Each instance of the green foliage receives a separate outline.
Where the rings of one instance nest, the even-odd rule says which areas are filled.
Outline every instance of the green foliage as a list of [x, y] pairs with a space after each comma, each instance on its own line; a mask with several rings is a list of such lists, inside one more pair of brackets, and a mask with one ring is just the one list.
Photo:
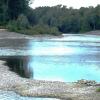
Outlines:
[[42, 24], [47, 25], [50, 27], [56, 27], [60, 32], [67, 33], [72, 32], [76, 33], [79, 32], [83, 32], [95, 30], [100, 30], [100, 5], [98, 5], [98, 6], [94, 8], [95, 7], [91, 7], [85, 8], [83, 7], [79, 9], [67, 8], [66, 6], [56, 5], [58, 6], [50, 7], [40, 7], [33, 10], [31, 10], [31, 14], [29, 15], [28, 13], [29, 22], [30, 20], [31, 25], [38, 25]]
[[17, 32], [18, 28], [17, 26], [17, 22], [14, 20], [10, 21], [9, 21], [7, 26], [6, 26], [9, 31], [13, 31]]
[[14, 20], [18, 18], [19, 15], [23, 13], [25, 14], [27, 10], [28, 6], [30, 0], [6, 0], [9, 1], [8, 4], [8, 14], [10, 18], [10, 19], [14, 19]]
[[39, 7], [35, 9], [30, 8], [29, 5], [29, 4], [31, 0], [0, 0], [0, 26], [5, 26], [5, 24], [8, 24], [7, 27], [10, 30], [20, 32], [26, 34], [46, 34], [59, 35], [59, 34], [72, 32], [74, 33], [90, 31], [95, 30], [100, 30], [100, 5], [94, 8], [95, 7], [90, 7], [86, 8], [82, 7], [79, 9], [68, 8], [65, 6], [59, 5], [51, 7]]
[[6, 26], [0, 26], [0, 29], [5, 29]]
[[0, 0], [0, 25], [4, 25], [6, 22], [8, 18], [7, 9], [7, 0]]
[[100, 88], [98, 88], [97, 87], [96, 92], [100, 92]]
[[28, 29], [26, 29], [22, 30], [24, 29], [16, 31], [24, 34], [33, 35], [44, 35], [42, 34], [49, 35], [53, 35], [57, 36], [61, 34], [61, 31], [60, 33], [56, 27], [50, 27], [46, 25], [37, 25], [33, 27], [31, 27]]
[[17, 22], [18, 21], [10, 21], [8, 25], [7, 26], [8, 30], [18, 32], [23, 34], [32, 35], [41, 35], [45, 34], [49, 35], [53, 35], [57, 36], [61, 34], [61, 31], [60, 33], [56, 27], [50, 27], [46, 25], [36, 25], [33, 27], [29, 26], [31, 27], [28, 26], [28, 28], [24, 27], [23, 27], [22, 23], [20, 26]]
[[0, 22], [5, 23], [9, 21], [10, 20], [16, 20], [20, 14], [24, 13], [25, 15], [29, 6], [29, 2], [32, 0], [0, 0]]
[[17, 27], [20, 29], [25, 29], [29, 28], [29, 22], [26, 16], [22, 14], [20, 16], [19, 14], [17, 21], [16, 20], [17, 24]]
[[60, 35], [61, 33], [61, 31], [60, 33], [56, 27], [50, 27], [47, 25], [37, 25], [32, 28], [35, 32], [37, 34], [43, 34], [56, 35]]
[[10, 31], [14, 31], [18, 32], [22, 30], [27, 29], [30, 27], [29, 24], [27, 17], [22, 14], [20, 15], [19, 16], [17, 20], [8, 21], [10, 22], [8, 23], [7, 27]]

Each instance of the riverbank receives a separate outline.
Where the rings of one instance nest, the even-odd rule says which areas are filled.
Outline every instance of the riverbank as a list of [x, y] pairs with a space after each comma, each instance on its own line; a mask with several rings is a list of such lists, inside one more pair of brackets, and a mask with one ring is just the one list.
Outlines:
[[96, 92], [96, 89], [100, 86], [90, 86], [82, 85], [75, 83], [70, 83], [60, 82], [46, 81], [34, 80], [22, 78], [18, 75], [15, 73], [10, 71], [8, 67], [5, 65], [5, 61], [0, 61], [0, 90], [13, 91], [23, 96], [27, 96], [40, 97], [45, 97], [56, 98], [68, 100], [100, 100], [100, 93], [98, 92]]
[[59, 38], [63, 37], [63, 35], [55, 36], [46, 34], [42, 35], [41, 34], [39, 35], [29, 35], [21, 34], [14, 32], [10, 32], [6, 30], [8, 29], [0, 29], [0, 39], [17, 39], [15, 38], [20, 39], [46, 39], [55, 38]]
[[[8, 29], [0, 29], [0, 39], [47, 39], [56, 38], [60, 38], [64, 37], [64, 35], [68, 36], [71, 35], [71, 33], [69, 33], [62, 35], [56, 36], [44, 34], [42, 35], [43, 34], [39, 35], [29, 35], [21, 34], [14, 32], [10, 32], [6, 30]], [[100, 37], [100, 30], [95, 30], [97, 31], [92, 31], [84, 33], [79, 33], [81, 34], [77, 33], [79, 34], [72, 34], [73, 35], [99, 35]]]

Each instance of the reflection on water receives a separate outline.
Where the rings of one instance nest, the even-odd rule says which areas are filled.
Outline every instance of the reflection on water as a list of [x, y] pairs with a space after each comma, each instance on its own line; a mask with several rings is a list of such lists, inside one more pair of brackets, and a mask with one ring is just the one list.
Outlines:
[[[84, 79], [95, 80], [99, 82], [100, 82], [100, 36], [84, 35], [68, 35], [62, 38], [51, 39], [35, 40], [29, 39], [31, 40], [16, 40], [12, 43], [12, 40], [6, 40], [8, 43], [8, 48], [6, 44], [5, 43], [4, 47], [2, 46], [4, 42], [0, 43], [0, 45], [2, 49], [0, 49], [1, 54], [0, 55], [7, 56], [5, 60], [7, 61], [7, 65], [9, 66], [11, 70], [18, 72], [21, 76], [27, 77], [35, 79], [48, 80], [52, 80], [56, 81], [57, 80], [69, 82], [75, 81], [80, 79]], [[16, 41], [21, 41], [21, 43], [20, 44]], [[13, 46], [11, 46], [11, 42], [12, 44]], [[9, 57], [12, 56], [14, 57]]]
[[33, 75], [34, 73], [32, 69], [31, 71], [31, 67], [29, 65], [29, 57], [21, 57], [23, 56], [18, 57], [17, 55], [17, 57], [11, 56], [6, 57], [8, 56], [4, 57], [2, 57], [0, 58], [1, 60], [5, 60], [6, 61], [6, 65], [9, 66], [10, 70], [13, 71], [17, 73], [22, 77], [29, 78], [35, 76]]

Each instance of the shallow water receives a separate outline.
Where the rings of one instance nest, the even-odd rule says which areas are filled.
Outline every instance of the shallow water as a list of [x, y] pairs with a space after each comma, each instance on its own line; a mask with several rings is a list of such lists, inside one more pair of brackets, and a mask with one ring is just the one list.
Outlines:
[[[1, 60], [3, 56], [8, 61], [10, 61], [10, 65], [13, 61], [15, 63], [13, 64], [17, 64], [19, 63], [16, 68], [12, 68], [15, 72], [17, 68], [18, 70], [16, 71], [18, 72], [23, 76], [35, 79], [46, 80], [60, 81], [71, 82], [76, 81], [82, 79], [94, 80], [98, 82], [100, 82], [100, 36], [92, 35], [75, 35], [71, 34], [73, 35], [64, 35], [64, 37], [60, 38], [54, 38], [50, 39], [46, 38], [42, 39], [23, 39], [25, 40], [19, 39], [10, 39], [2, 40], [2, 42], [0, 42], [0, 50]], [[12, 66], [16, 66], [17, 65], [12, 65]], [[11, 56], [13, 56], [13, 60], [12, 58]], [[18, 66], [20, 66], [19, 69], [18, 68]]]
[[23, 97], [11, 91], [1, 91], [0, 89], [0, 100], [57, 100], [59, 99], [49, 98], [39, 98], [27, 97]]

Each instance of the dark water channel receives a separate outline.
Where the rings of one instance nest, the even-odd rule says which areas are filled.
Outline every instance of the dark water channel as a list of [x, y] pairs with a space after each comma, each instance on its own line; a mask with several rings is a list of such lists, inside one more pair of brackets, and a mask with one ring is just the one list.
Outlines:
[[10, 70], [18, 74], [22, 77], [27, 78], [33, 77], [34, 76], [34, 72], [30, 69], [29, 64], [29, 58], [31, 58], [31, 56], [27, 57], [29, 56], [4, 56], [6, 57], [1, 57], [0, 60], [2, 60], [6, 61], [5, 65], [9, 66]]

